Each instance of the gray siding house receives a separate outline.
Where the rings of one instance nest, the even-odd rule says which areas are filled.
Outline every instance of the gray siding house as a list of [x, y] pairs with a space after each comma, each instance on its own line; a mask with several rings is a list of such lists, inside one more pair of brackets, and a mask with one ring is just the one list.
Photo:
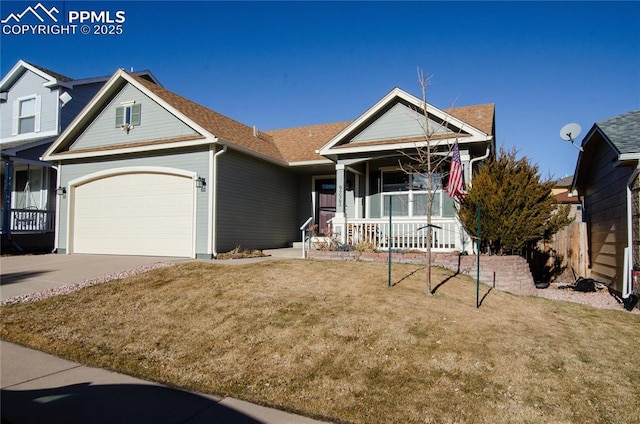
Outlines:
[[590, 277], [609, 284], [612, 289], [626, 299], [638, 288], [633, 286], [632, 270], [640, 266], [640, 111], [633, 111], [594, 124], [583, 140], [582, 145], [583, 150], [579, 155], [573, 184], [583, 201], [583, 217], [587, 227]]
[[[1, 219], [2, 247], [20, 250], [52, 250], [54, 245], [55, 211], [57, 203], [57, 172], [50, 162], [42, 161], [40, 157], [51, 144], [96, 94], [109, 77], [74, 79], [20, 60], [0, 81], [0, 152], [2, 159], [1, 169], [2, 207]], [[145, 77], [156, 81], [148, 72], [141, 72]]]
[[[180, 96], [144, 78], [119, 69], [42, 157], [59, 169], [59, 185], [66, 192], [60, 199], [56, 249], [61, 253], [125, 254], [209, 258], [238, 247], [259, 249], [285, 247], [302, 239], [300, 227], [305, 221], [317, 225], [318, 234], [330, 234], [349, 244], [367, 238], [381, 246], [390, 240], [383, 235], [389, 230], [387, 200], [391, 195], [396, 201], [393, 211], [397, 248], [424, 248], [424, 235], [418, 232], [426, 219], [420, 207], [426, 195], [419, 177], [401, 172], [400, 162], [425, 143], [421, 122], [427, 120], [437, 131], [437, 144], [446, 159], [455, 140], [459, 143], [466, 184], [470, 184], [473, 164], [494, 152], [494, 108], [492, 104], [440, 110], [396, 88], [353, 121], [267, 131], [247, 126]], [[434, 239], [434, 248], [443, 251], [467, 249], [469, 242], [456, 217], [452, 199], [439, 186], [435, 216], [440, 228]]]

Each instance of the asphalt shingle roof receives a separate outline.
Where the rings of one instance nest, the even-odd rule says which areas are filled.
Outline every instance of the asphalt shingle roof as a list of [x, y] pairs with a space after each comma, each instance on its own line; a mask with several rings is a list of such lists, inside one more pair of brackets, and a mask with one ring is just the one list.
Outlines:
[[640, 152], [640, 111], [633, 111], [602, 121], [595, 123], [621, 154], [630, 153], [636, 153]]
[[143, 78], [128, 73], [128, 75], [135, 79], [149, 90], [161, 98], [173, 107], [215, 136], [235, 145], [272, 158], [281, 161], [286, 161], [270, 136], [255, 136], [253, 128], [232, 119], [167, 90]]
[[[253, 128], [243, 124], [176, 94], [140, 77], [127, 72], [127, 74], [182, 113], [214, 135], [228, 142], [282, 162], [286, 163], [320, 160], [325, 159], [315, 152], [320, 148], [351, 123], [350, 121], [258, 132], [255, 136]], [[461, 120], [488, 134], [493, 134], [494, 104], [485, 104], [473, 106], [452, 108], [445, 111]]]

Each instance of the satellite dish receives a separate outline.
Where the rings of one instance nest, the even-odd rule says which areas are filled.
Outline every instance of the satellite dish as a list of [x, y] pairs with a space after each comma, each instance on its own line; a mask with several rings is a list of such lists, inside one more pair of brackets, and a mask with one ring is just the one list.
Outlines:
[[574, 143], [574, 140], [580, 135], [581, 131], [581, 126], [576, 123], [570, 123], [563, 126], [560, 131], [560, 138], [566, 141], [570, 141], [572, 145], [581, 151], [583, 151], [582, 147], [579, 146]]
[[581, 131], [581, 126], [576, 123], [569, 123], [562, 127], [560, 131], [560, 137], [564, 140], [573, 142], [579, 135]]

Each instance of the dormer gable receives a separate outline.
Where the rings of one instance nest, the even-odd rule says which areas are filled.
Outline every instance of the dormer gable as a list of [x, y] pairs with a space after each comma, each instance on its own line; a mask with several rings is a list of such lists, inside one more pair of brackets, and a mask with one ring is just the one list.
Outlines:
[[[396, 151], [401, 149], [418, 147], [425, 144], [427, 137], [437, 144], [439, 139], [446, 144], [457, 138], [460, 144], [466, 143], [485, 142], [491, 139], [493, 135], [476, 127], [468, 120], [464, 121], [456, 116], [457, 108], [444, 111], [427, 103], [426, 107], [421, 100], [399, 88], [395, 88], [318, 150], [319, 154], [328, 157], [334, 157], [339, 154], [351, 153], [355, 154], [376, 151]], [[479, 116], [478, 122], [482, 119], [493, 121], [493, 105], [483, 105], [477, 110], [482, 114], [488, 114], [492, 116]], [[471, 117], [467, 106], [465, 113]]]

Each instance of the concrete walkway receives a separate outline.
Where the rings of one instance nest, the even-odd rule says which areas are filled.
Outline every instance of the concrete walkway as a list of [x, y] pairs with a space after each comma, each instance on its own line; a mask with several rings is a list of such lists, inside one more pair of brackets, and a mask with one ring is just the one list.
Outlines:
[[[238, 424], [269, 423], [313, 424], [319, 421], [231, 398], [221, 398], [173, 389], [109, 371], [85, 366], [34, 350], [0, 340], [0, 411], [2, 424], [43, 423], [53, 424], [116, 423], [192, 424], [207, 423]], [[188, 261], [192, 259], [95, 255], [48, 255], [9, 256], [0, 258], [1, 299], [32, 293], [160, 262]], [[272, 255], [258, 260], [300, 257], [301, 252], [298, 248], [264, 252]], [[239, 259], [217, 263], [240, 264], [255, 261]]]

